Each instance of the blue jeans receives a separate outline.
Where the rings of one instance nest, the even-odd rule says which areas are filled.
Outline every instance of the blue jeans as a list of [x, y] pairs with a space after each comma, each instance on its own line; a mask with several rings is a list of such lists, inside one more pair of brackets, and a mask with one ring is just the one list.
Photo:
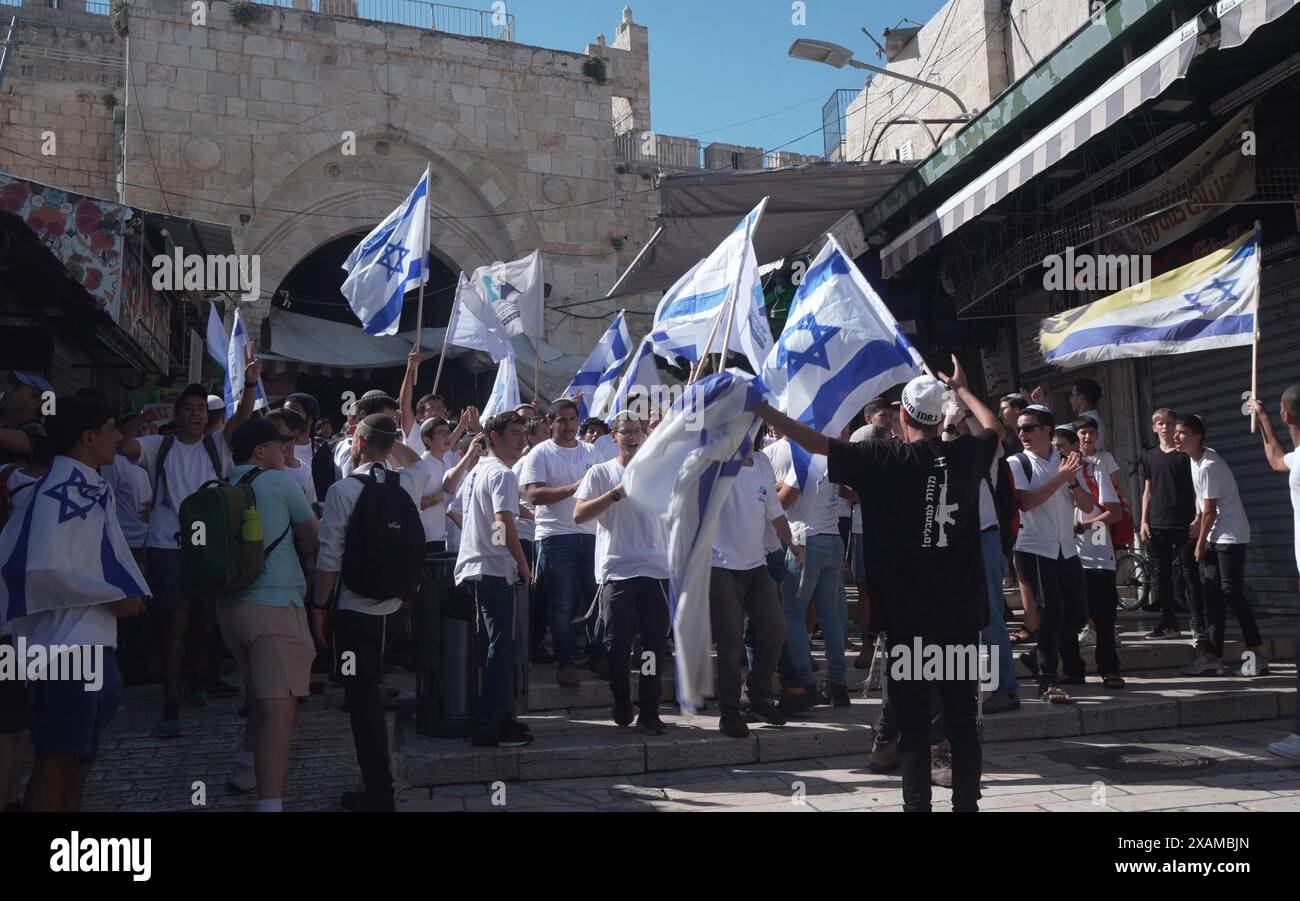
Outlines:
[[[559, 665], [575, 665], [580, 657], [573, 632], [573, 618], [578, 613], [586, 614], [597, 591], [594, 572], [595, 535], [573, 534], [546, 537], [537, 542], [539, 578], [544, 582], [554, 651]], [[588, 653], [590, 658], [605, 657], [605, 650], [594, 638], [593, 623], [588, 623], [586, 627], [589, 644]]]
[[982, 632], [983, 643], [991, 649], [996, 648], [999, 656], [997, 690], [1001, 692], [1014, 692], [1018, 688], [1008, 633], [1003, 620], [1005, 601], [1002, 584], [1003, 574], [1003, 558], [1000, 531], [996, 528], [981, 532], [981, 541], [989, 604], [989, 622]]
[[516, 653], [515, 614], [515, 589], [504, 578], [484, 575], [476, 585], [476, 597], [487, 646], [479, 708], [479, 723], [486, 725], [497, 724], [505, 714], [505, 704]]
[[802, 573], [792, 553], [787, 552], [785, 577], [782, 583], [782, 595], [787, 627], [787, 641], [779, 663], [782, 685], [788, 688], [815, 684], [811, 663], [810, 640], [805, 621], [805, 611], [809, 600], [813, 602], [826, 647], [827, 681], [833, 684], [845, 684], [846, 674], [844, 654], [846, 626], [842, 579], [844, 545], [838, 534], [809, 536], [805, 550], [805, 563]]

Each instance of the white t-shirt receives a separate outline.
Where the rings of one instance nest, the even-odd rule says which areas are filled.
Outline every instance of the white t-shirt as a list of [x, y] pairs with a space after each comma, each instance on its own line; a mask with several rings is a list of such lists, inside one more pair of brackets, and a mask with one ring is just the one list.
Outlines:
[[[534, 520], [520, 517], [517, 520], [517, 529], [520, 540], [534, 541], [536, 525]], [[511, 469], [520, 481], [520, 508], [533, 511], [534, 507], [527, 500], [526, 491], [523, 486], [522, 478], [524, 458], [521, 457]]]
[[[438, 505], [422, 509], [420, 515], [423, 526], [424, 526], [425, 542], [446, 541], [447, 527], [446, 513], [449, 500], [445, 495]], [[421, 455], [421, 462], [427, 471], [426, 498], [443, 492], [443, 481], [447, 470], [442, 460], [435, 459], [430, 452], [426, 451]]]
[[1297, 564], [1300, 568], [1300, 451], [1293, 451], [1284, 457], [1284, 461], [1289, 468], [1288, 481], [1293, 512], [1293, 531]]
[[221, 472], [214, 472], [210, 456], [202, 440], [191, 444], [186, 444], [176, 439], [164, 462], [165, 488], [153, 483], [156, 458], [165, 437], [156, 435], [137, 438], [141, 450], [137, 464], [144, 469], [151, 481], [151, 495], [155, 500], [150, 517], [147, 541], [148, 548], [179, 548], [178, 536], [180, 529], [178, 510], [182, 502], [206, 483], [220, 477], [224, 478], [233, 466], [231, 454], [223, 432], [211, 436], [221, 464]]
[[[447, 510], [449, 514], [453, 513], [463, 518], [465, 506], [465, 490], [470, 478], [467, 474], [449, 501]], [[447, 536], [447, 551], [452, 552], [459, 552], [462, 530], [449, 515], [446, 520]]]
[[720, 514], [721, 527], [715, 536], [712, 557], [713, 567], [737, 571], [748, 571], [765, 565], [767, 549], [764, 530], [771, 530], [771, 522], [785, 514], [776, 492], [776, 480], [771, 464], [762, 452], [753, 454], [753, 466], [742, 466], [733, 481], [731, 492]]
[[995, 501], [989, 483], [996, 485], [1000, 460], [1004, 452], [1000, 441], [995, 450], [993, 461], [990, 468], [989, 481], [981, 480], [979, 498], [980, 528], [983, 531], [999, 526]]
[[[770, 554], [783, 549], [784, 546], [771, 521], [765, 520], [763, 541], [765, 554]], [[775, 497], [776, 489], [776, 479], [767, 450], [757, 450], [755, 454], [754, 465], [764, 467], [770, 479], [771, 485], [771, 492]], [[776, 504], [780, 505], [779, 497]], [[782, 516], [785, 511], [782, 507]], [[763, 457], [760, 462], [758, 457]]]
[[[1073, 530], [1074, 518], [1074, 506], [1068, 486], [1063, 485], [1047, 501], [1032, 510], [1020, 510], [1020, 527], [1014, 550], [1054, 559], [1058, 557], [1073, 558], [1079, 554]], [[1045, 460], [1028, 450], [1015, 455], [1008, 460], [1016, 491], [1022, 494], [1040, 487], [1059, 472], [1061, 457], [1055, 449]], [[1026, 481], [1022, 458], [1030, 461], [1032, 478]]]
[[282, 471], [297, 483], [303, 491], [306, 500], [309, 506], [316, 504], [318, 500], [310, 465], [301, 463], [296, 467], [285, 466]]
[[1105, 445], [1104, 440], [1105, 432], [1101, 417], [1098, 411], [1094, 410], [1090, 410], [1080, 414], [1078, 418], [1089, 418], [1094, 420], [1097, 424], [1097, 433], [1096, 446], [1100, 451], [1104, 452]]
[[1203, 511], [1205, 499], [1214, 499], [1217, 503], [1216, 518], [1207, 537], [1207, 544], [1248, 544], [1251, 539], [1251, 529], [1244, 506], [1240, 498], [1235, 478], [1229, 466], [1213, 449], [1205, 448], [1200, 461], [1191, 461], [1192, 476], [1199, 510]]
[[617, 444], [609, 433], [598, 437], [596, 441], [588, 445], [592, 450], [594, 459], [598, 462], [606, 462], [618, 458], [619, 450]]
[[[1114, 549], [1111, 537], [1109, 524], [1094, 524], [1085, 531], [1076, 535], [1076, 543], [1080, 560], [1084, 569], [1102, 569], [1114, 571], [1116, 567]], [[1120, 503], [1119, 497], [1108, 475], [1095, 467], [1091, 475], [1098, 483], [1099, 505]], [[1081, 510], [1074, 508], [1074, 523], [1081, 523], [1085, 516]], [[1100, 514], [1099, 509], [1085, 515], [1091, 517]]]
[[[595, 576], [598, 583], [609, 580], [624, 580], [639, 577], [669, 579], [668, 559], [668, 525], [666, 517], [645, 513], [625, 498], [612, 504], [596, 518]], [[575, 495], [575, 500], [590, 500], [606, 493], [622, 483], [625, 469], [617, 458], [594, 466], [588, 471]]]
[[334, 455], [334, 460], [336, 471], [336, 480], [347, 477], [352, 472], [351, 455], [351, 450], [353, 442], [353, 436], [345, 435], [335, 444]]
[[509, 512], [517, 518], [519, 501], [518, 477], [498, 457], [486, 456], [465, 479], [464, 522], [454, 577], [458, 585], [466, 580], [478, 580], [484, 575], [502, 577], [511, 585], [519, 580], [518, 566], [504, 540], [504, 531], [496, 526], [496, 513]]
[[[814, 457], [814, 465], [810, 467], [808, 484], [795, 503], [786, 513], [795, 543], [801, 545], [806, 545], [809, 536], [826, 535], [838, 535], [838, 513], [839, 487], [828, 479], [825, 457]], [[788, 439], [783, 439], [770, 447], [768, 451], [777, 481], [791, 487], [798, 487], [798, 480], [792, 458]]]
[[[580, 482], [592, 465], [600, 462], [594, 455], [590, 446], [579, 441], [573, 448], [562, 448], [552, 439], [538, 444], [524, 457], [520, 483], [522, 487], [540, 483], [550, 487], [561, 487]], [[572, 522], [575, 500], [572, 496], [554, 504], [535, 506], [536, 523], [535, 536], [538, 541], [554, 535], [584, 534], [596, 535], [595, 521], [579, 525]]]
[[1101, 473], [1108, 477], [1119, 470], [1119, 466], [1112, 454], [1108, 451], [1099, 449], [1098, 453], [1090, 457], [1084, 457], [1085, 461], [1091, 464]]
[[[365, 486], [361, 479], [343, 478], [333, 484], [327, 493], [320, 528], [320, 547], [317, 559], [317, 569], [323, 572], [341, 572], [348, 521]], [[366, 598], [354, 593], [345, 585], [340, 584], [338, 608], [373, 615], [386, 615], [396, 612], [401, 606], [402, 598], [376, 599]], [[426, 486], [427, 473], [423, 465], [397, 472], [401, 486], [417, 506]], [[384, 479], [395, 474], [391, 471], [374, 463], [366, 463], [356, 468], [355, 473], [366, 474], [378, 468], [385, 472]]]
[[313, 444], [310, 440], [305, 444], [302, 445], [294, 444], [294, 456], [310, 470], [313, 461], [314, 449]]
[[129, 547], [136, 549], [144, 547], [148, 532], [148, 521], [141, 518], [141, 512], [151, 501], [152, 489], [149, 474], [125, 457], [119, 454], [112, 465], [102, 469], [101, 476], [111, 485], [116, 503], [119, 524]]
[[[852, 504], [851, 520], [852, 518], [851, 531], [854, 534], [861, 535], [863, 532], [862, 509], [861, 498], [859, 498], [859, 502]], [[866, 440], [868, 435], [867, 426], [862, 426], [853, 433], [850, 437], [850, 443], [857, 443]]]

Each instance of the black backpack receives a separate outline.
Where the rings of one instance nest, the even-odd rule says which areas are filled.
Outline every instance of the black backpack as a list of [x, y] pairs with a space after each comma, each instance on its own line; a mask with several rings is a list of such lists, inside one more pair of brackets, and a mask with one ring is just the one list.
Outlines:
[[[347, 525], [342, 566], [342, 582], [353, 594], [376, 600], [413, 597], [416, 593], [425, 550], [424, 532], [418, 509], [410, 496], [401, 485], [399, 475], [377, 465], [370, 473], [349, 475], [364, 485]], [[383, 479], [377, 479], [374, 473], [383, 470]]]

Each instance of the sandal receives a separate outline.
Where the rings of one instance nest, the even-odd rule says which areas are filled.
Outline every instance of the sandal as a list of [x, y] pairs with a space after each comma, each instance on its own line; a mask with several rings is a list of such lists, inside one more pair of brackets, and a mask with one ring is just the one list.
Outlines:
[[1125, 680], [1117, 674], [1109, 674], [1103, 676], [1103, 684], [1105, 688], [1113, 690], [1118, 690], [1126, 687]]
[[1040, 699], [1051, 704], [1073, 704], [1075, 700], [1057, 685], [1048, 685], [1040, 688]]
[[1010, 635], [1010, 640], [1011, 644], [1019, 644], [1033, 642], [1037, 641], [1037, 632], [1031, 632], [1022, 627]]

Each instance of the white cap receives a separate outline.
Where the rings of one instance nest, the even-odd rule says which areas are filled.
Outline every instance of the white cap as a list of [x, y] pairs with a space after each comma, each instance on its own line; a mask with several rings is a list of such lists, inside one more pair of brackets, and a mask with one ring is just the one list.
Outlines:
[[223, 398], [215, 395], [208, 395], [207, 400], [207, 408], [209, 412], [223, 411], [227, 408]]
[[922, 425], [931, 426], [936, 425], [942, 420], [946, 389], [943, 384], [930, 375], [922, 375], [910, 381], [905, 387], [902, 394], [901, 405], [911, 419]]

